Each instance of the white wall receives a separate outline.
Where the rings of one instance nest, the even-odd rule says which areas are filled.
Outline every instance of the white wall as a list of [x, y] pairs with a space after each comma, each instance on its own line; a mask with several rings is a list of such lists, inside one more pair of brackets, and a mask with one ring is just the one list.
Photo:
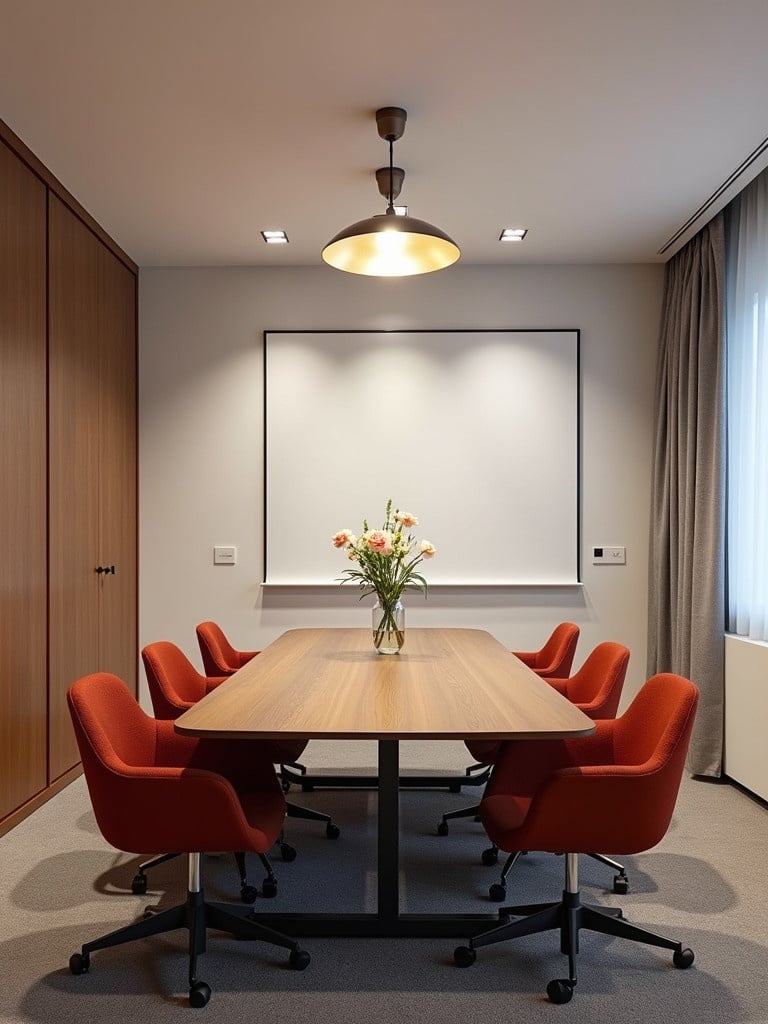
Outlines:
[[768, 689], [765, 684], [768, 673], [768, 644], [727, 633], [725, 640], [725, 716], [724, 773], [765, 800], [768, 800], [768, 748], [765, 743], [768, 732]]
[[[369, 625], [369, 611], [351, 590], [262, 593], [262, 332], [266, 329], [579, 328], [581, 332], [583, 450], [582, 501], [582, 587], [550, 590], [530, 588], [441, 591], [407, 597], [407, 622], [412, 625], [459, 625], [485, 628], [514, 650], [538, 647], [558, 620], [571, 619], [582, 626], [577, 665], [595, 643], [607, 638], [625, 643], [632, 652], [624, 703], [646, 677], [647, 570], [654, 369], [663, 280], [662, 265], [457, 267], [425, 277], [384, 281], [342, 274], [329, 268], [144, 269], [140, 274], [140, 637], [142, 645], [157, 639], [173, 640], [199, 662], [193, 627], [202, 619], [217, 619], [239, 648], [260, 648], [290, 626]], [[600, 543], [627, 546], [627, 566], [592, 566], [590, 547]], [[211, 550], [216, 543], [237, 546], [237, 566], [213, 566]], [[483, 495], [478, 495], [478, 531], [483, 530]], [[383, 479], [383, 500], [390, 496]]]

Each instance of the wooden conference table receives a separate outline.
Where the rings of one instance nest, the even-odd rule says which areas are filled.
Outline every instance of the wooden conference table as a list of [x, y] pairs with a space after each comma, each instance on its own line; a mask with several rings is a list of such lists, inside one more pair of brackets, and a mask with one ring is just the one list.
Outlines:
[[374, 739], [378, 741], [378, 847], [377, 912], [354, 914], [258, 914], [259, 919], [292, 935], [377, 936], [470, 936], [498, 920], [494, 915], [403, 914], [399, 910], [399, 740], [516, 739], [571, 737], [592, 733], [594, 722], [525, 666], [486, 631], [460, 628], [408, 629], [404, 648], [395, 656], [380, 656], [373, 647], [370, 629], [291, 629], [268, 646], [259, 655], [175, 721], [179, 732], [203, 737], [285, 739]]

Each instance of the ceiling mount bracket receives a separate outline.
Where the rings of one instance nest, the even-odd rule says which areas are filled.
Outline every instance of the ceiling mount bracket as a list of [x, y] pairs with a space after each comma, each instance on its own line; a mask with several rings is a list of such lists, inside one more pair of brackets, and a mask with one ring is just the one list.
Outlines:
[[376, 111], [376, 121], [379, 136], [386, 141], [393, 142], [399, 140], [403, 135], [407, 118], [407, 113], [404, 109], [399, 107], [390, 106], [381, 108]]

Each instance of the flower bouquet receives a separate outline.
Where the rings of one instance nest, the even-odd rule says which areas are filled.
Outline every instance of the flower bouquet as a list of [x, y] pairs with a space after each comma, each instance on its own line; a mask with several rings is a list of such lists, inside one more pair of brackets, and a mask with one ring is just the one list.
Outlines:
[[363, 532], [359, 537], [347, 529], [338, 531], [332, 538], [334, 547], [346, 550], [348, 559], [356, 563], [356, 568], [345, 569], [338, 581], [342, 584], [356, 581], [361, 589], [361, 599], [370, 594], [376, 594], [377, 603], [373, 611], [373, 642], [379, 653], [398, 653], [404, 642], [404, 614], [400, 599], [404, 588], [421, 589], [426, 597], [428, 582], [416, 569], [424, 559], [434, 557], [435, 547], [427, 540], [417, 541], [409, 531], [419, 523], [417, 517], [410, 513], [393, 510], [391, 499], [387, 502], [383, 526], [379, 529], [370, 529], [367, 520], [363, 520]]

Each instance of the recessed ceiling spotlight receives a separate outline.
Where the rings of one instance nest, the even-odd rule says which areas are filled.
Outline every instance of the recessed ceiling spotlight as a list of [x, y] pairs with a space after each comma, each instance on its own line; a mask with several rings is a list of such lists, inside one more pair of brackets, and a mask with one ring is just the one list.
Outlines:
[[499, 237], [499, 241], [521, 241], [526, 237], [528, 229], [522, 228], [504, 228]]
[[261, 233], [264, 240], [267, 244], [287, 244], [288, 240], [286, 232], [282, 230], [262, 230]]

